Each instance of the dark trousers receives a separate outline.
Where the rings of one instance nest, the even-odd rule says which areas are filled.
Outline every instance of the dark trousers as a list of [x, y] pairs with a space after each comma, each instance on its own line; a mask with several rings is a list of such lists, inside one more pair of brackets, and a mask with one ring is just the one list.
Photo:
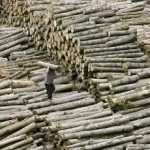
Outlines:
[[54, 84], [45, 84], [45, 87], [47, 91], [48, 98], [51, 99], [52, 99], [52, 93], [54, 92], [55, 88]]

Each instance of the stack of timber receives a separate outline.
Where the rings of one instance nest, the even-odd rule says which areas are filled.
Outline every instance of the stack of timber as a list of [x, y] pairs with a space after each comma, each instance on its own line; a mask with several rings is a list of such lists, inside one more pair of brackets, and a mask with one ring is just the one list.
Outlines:
[[[44, 35], [45, 41], [43, 38], [35, 38], [42, 32], [37, 32], [36, 24], [38, 19], [32, 22], [31, 19], [35, 16], [43, 18], [43, 11], [41, 15], [39, 10], [37, 15], [24, 8], [26, 1], [20, 1], [21, 6], [19, 17], [25, 18], [26, 24], [24, 24], [25, 32], [28, 32], [30, 36], [29, 41], [18, 41], [18, 36], [8, 38], [11, 34], [7, 32], [12, 29], [4, 27], [2, 35], [1, 52], [8, 52], [0, 58], [1, 64], [1, 96], [2, 118], [7, 119], [1, 122], [3, 128], [0, 139], [7, 144], [1, 145], [3, 149], [36, 149], [68, 149], [72, 150], [99, 149], [130, 149], [139, 145], [148, 147], [150, 143], [150, 134], [149, 129], [150, 121], [149, 98], [150, 94], [149, 87], [149, 71], [150, 69], [148, 57], [141, 51], [137, 39], [137, 31], [131, 27], [129, 20], [123, 19], [122, 15], [118, 16], [119, 12], [107, 3], [103, 2], [98, 3], [86, 0], [77, 2], [71, 1], [51, 2], [48, 15], [45, 23], [46, 27], [46, 31]], [[68, 70], [70, 78], [67, 76], [62, 76], [58, 73], [59, 78], [56, 78], [54, 82], [56, 86], [53, 101], [48, 100], [43, 82], [46, 68], [48, 66], [58, 68], [49, 64], [48, 55], [54, 60], [65, 66]], [[94, 97], [86, 92], [73, 91], [75, 84], [68, 79], [76, 79], [87, 86], [90, 93], [99, 98], [99, 102], [95, 101]], [[14, 1], [4, 0], [5, 6], [9, 13], [5, 12], [8, 16], [12, 16], [10, 12], [14, 15], [17, 11], [13, 5]], [[47, 44], [48, 52], [37, 46], [42, 51], [36, 51], [33, 47], [32, 40], [46, 42]], [[15, 51], [6, 51], [12, 46], [19, 44], [24, 48]], [[7, 137], [12, 142], [11, 136], [15, 135], [17, 140], [13, 141], [13, 148], [11, 143], [6, 141]], [[34, 121], [24, 125], [24, 122], [31, 117]], [[32, 35], [29, 30], [31, 25], [34, 31]], [[10, 121], [6, 128], [3, 125], [6, 121]], [[9, 123], [16, 118], [18, 122]], [[32, 3], [29, 3], [28, 8], [32, 8]], [[22, 15], [22, 7], [26, 16]], [[9, 127], [11, 134], [7, 135]], [[25, 136], [17, 138], [18, 134]], [[7, 117], [3, 115], [6, 110]], [[12, 34], [13, 32], [18, 28], [13, 28]], [[10, 108], [12, 114], [8, 113]], [[30, 18], [27, 17], [30, 12]], [[44, 26], [39, 23], [40, 27]], [[146, 4], [142, 2], [142, 6]], [[12, 41], [17, 41], [13, 44]]]
[[[99, 95], [98, 91], [101, 91], [108, 88], [108, 76], [112, 74], [113, 77], [116, 78], [124, 77], [126, 74], [126, 70], [124, 69], [122, 64], [128, 62], [133, 62], [142, 63], [147, 62], [147, 56], [141, 51], [136, 39], [136, 30], [129, 28], [128, 24], [124, 24], [121, 20], [121, 18], [114, 13], [116, 12], [103, 3], [86, 3], [85, 6], [72, 7], [72, 4], [68, 5], [68, 9], [62, 10], [58, 7], [59, 3], [52, 2], [52, 6], [51, 18], [50, 24], [46, 31], [45, 36], [48, 52], [50, 56], [58, 61], [62, 62], [62, 64], [68, 68], [69, 73], [72, 78], [76, 77], [79, 82], [84, 82], [88, 84], [88, 91], [95, 95]], [[91, 80], [85, 81], [89, 78], [93, 78]], [[104, 74], [101, 78], [100, 76]]]
[[45, 23], [45, 19], [47, 15], [47, 11], [49, 6], [50, 0], [37, 0], [31, 0], [33, 1], [27, 0], [22, 1], [18, 0], [13, 1], [7, 0], [3, 0], [2, 5], [4, 9], [2, 11], [3, 16], [3, 20], [2, 22], [3, 24], [12, 25], [16, 27], [17, 26], [24, 28], [24, 30], [30, 41], [34, 41], [36, 49], [41, 51], [46, 49], [46, 44], [43, 39], [44, 39], [44, 32], [46, 28]]
[[[78, 81], [81, 82], [89, 77], [93, 78], [97, 78], [97, 74], [100, 72], [107, 73], [107, 72], [112, 73], [117, 72], [117, 74], [124, 76], [125, 72], [121, 65], [116, 63], [128, 62], [133, 61], [133, 56], [136, 60], [134, 61], [142, 62], [147, 60], [144, 55], [139, 49], [139, 47], [136, 42], [136, 30], [132, 29], [129, 29], [128, 25], [121, 21], [122, 17], [115, 13], [116, 9], [122, 8], [120, 5], [124, 3], [131, 4], [131, 2], [119, 2], [115, 9], [113, 4], [117, 3], [101, 1], [94, 1], [89, 0], [76, 2], [74, 1], [45, 1], [13, 1], [3, 0], [3, 8], [8, 7], [6, 14], [8, 14], [9, 18], [13, 18], [18, 19], [12, 16], [21, 16], [23, 19], [19, 25], [24, 27], [26, 33], [29, 37], [29, 41], [34, 41], [37, 50], [45, 50], [47, 44], [48, 55], [54, 60], [59, 61], [65, 68], [66, 66], [72, 80], [77, 77]], [[91, 93], [96, 94], [96, 85], [92, 91], [93, 85], [88, 89]], [[145, 2], [140, 2], [140, 4], [132, 5], [136, 7], [145, 5]], [[99, 62], [104, 63], [103, 67], [94, 63], [100, 63]], [[108, 62], [104, 61], [108, 57]], [[109, 63], [113, 64], [110, 67]], [[16, 21], [11, 21], [14, 23]]]
[[[50, 102], [47, 98], [46, 91], [44, 85], [44, 78], [47, 66], [43, 66], [40, 64], [46, 64], [50, 65], [57, 70], [58, 66], [53, 64], [52, 66], [49, 62], [49, 58], [47, 58], [47, 51], [37, 52], [33, 46], [28, 47], [29, 42], [25, 41], [18, 41], [22, 38], [17, 35], [21, 35], [25, 39], [27, 38], [23, 32], [20, 28], [9, 27], [5, 26], [1, 26], [0, 31], [1, 38], [0, 43], [1, 54], [0, 61], [0, 110], [0, 129], [1, 127], [0, 136], [0, 149], [31, 149], [53, 149], [54, 145], [55, 144], [48, 141], [47, 133], [42, 133], [40, 128], [46, 126], [46, 122], [44, 120], [46, 113], [42, 115], [34, 115], [34, 109], [38, 110], [40, 108], [49, 107], [54, 104]], [[55, 99], [58, 100], [57, 104], [59, 104], [60, 97], [59, 92], [62, 92], [61, 97], [67, 95], [64, 91], [68, 92], [68, 95], [73, 94], [72, 91], [74, 85], [66, 76], [62, 76], [61, 73], [58, 73], [57, 77], [54, 81], [56, 88], [55, 92], [58, 94], [54, 95]], [[70, 107], [63, 109], [68, 109], [74, 107], [79, 107], [93, 103], [95, 100], [93, 99], [85, 104], [78, 102], [74, 103], [75, 106], [72, 106], [72, 102]], [[84, 94], [79, 94], [81, 98], [88, 97], [92, 97], [88, 93]], [[77, 99], [75, 98], [71, 100], [74, 101]], [[78, 93], [77, 91], [73, 93]], [[65, 99], [62, 103], [66, 101]], [[12, 49], [11, 51], [8, 49]]]
[[[72, 1], [57, 2], [53, 1], [49, 4], [48, 2], [31, 2], [25, 1], [21, 4], [22, 9], [19, 7], [23, 15], [24, 14], [28, 14], [28, 18], [24, 24], [27, 32], [31, 35], [30, 39], [34, 39], [34, 43], [42, 43], [45, 45], [42, 34], [39, 36], [38, 28], [35, 24], [39, 22], [38, 27], [42, 27], [42, 31], [46, 30], [44, 35], [47, 46], [48, 54], [53, 60], [60, 62], [63, 66], [67, 68], [71, 79], [78, 79], [78, 82], [82, 82], [84, 87], [92, 94], [97, 97], [101, 100], [112, 92], [109, 87], [109, 81], [110, 81], [122, 78], [127, 75], [134, 75], [139, 71], [143, 71], [140, 66], [144, 66], [143, 63], [147, 62], [147, 57], [141, 50], [138, 44], [136, 39], [137, 35], [137, 30], [128, 27], [132, 25], [127, 17], [123, 17], [123, 12], [136, 12], [142, 9], [147, 6], [145, 2], [133, 3], [132, 5], [131, 1], [115, 2], [109, 3], [101, 2], [97, 3], [93, 1], [80, 1], [76, 2]], [[45, 4], [49, 5], [49, 10], [45, 19], [44, 26], [42, 23], [44, 18], [43, 16], [48, 8], [44, 8]], [[126, 63], [140, 63], [140, 65], [132, 64], [136, 68], [127, 68]], [[40, 44], [36, 44], [40, 50], [45, 49], [39, 47]], [[12, 53], [11, 59], [15, 58]], [[41, 3], [43, 7], [39, 7]], [[31, 27], [29, 32], [28, 29], [29, 27]], [[145, 66], [146, 69], [150, 66]], [[146, 7], [144, 11], [147, 11]], [[62, 8], [66, 7], [65, 10]], [[31, 32], [34, 30], [36, 32]], [[128, 24], [123, 23], [127, 22]], [[35, 40], [37, 39], [41, 41]], [[20, 57], [18, 53], [18, 57]], [[37, 11], [30, 11], [35, 10]]]
[[26, 0], [25, 3], [23, 11], [23, 13], [27, 15], [26, 20], [24, 20], [24, 26], [25, 30], [29, 37], [31, 41], [34, 41], [36, 49], [41, 51], [46, 49], [46, 44], [44, 40], [44, 33], [46, 29], [46, 18], [48, 13], [49, 3], [50, 5], [50, 0], [44, 0], [40, 1], [34, 0], [35, 1]]
[[149, 46], [150, 36], [149, 37], [150, 29], [149, 25], [150, 21], [149, 15], [150, 13], [150, 5], [149, 1], [145, 1], [135, 2], [133, 3], [132, 1], [126, 0], [128, 1], [119, 2], [109, 3], [108, 6], [109, 4], [112, 8], [113, 9], [117, 10], [116, 14], [121, 17], [123, 22], [126, 23], [128, 23], [131, 29], [132, 28], [137, 29], [137, 38], [140, 45], [142, 49], [149, 57], [150, 58]]

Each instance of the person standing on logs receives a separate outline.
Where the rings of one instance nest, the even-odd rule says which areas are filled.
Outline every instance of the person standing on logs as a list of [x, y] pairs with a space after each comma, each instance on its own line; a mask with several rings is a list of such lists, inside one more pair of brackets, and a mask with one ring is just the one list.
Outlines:
[[49, 66], [46, 70], [45, 81], [45, 87], [47, 91], [47, 93], [48, 99], [52, 99], [52, 95], [55, 90], [55, 87], [53, 81], [56, 76], [54, 69], [53, 71]]

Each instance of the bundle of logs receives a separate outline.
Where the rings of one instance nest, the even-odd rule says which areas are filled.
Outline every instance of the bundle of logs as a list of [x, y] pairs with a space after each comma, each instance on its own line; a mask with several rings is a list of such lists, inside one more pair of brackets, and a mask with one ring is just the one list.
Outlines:
[[30, 41], [34, 41], [36, 49], [41, 50], [41, 51], [46, 49], [46, 44], [44, 40], [44, 32], [46, 28], [45, 23], [45, 19], [47, 15], [47, 11], [49, 6], [50, 0], [31, 0], [33, 1], [27, 0], [23, 0], [25, 1], [19, 0], [12, 1], [8, 0], [3, 0], [2, 3], [3, 8], [2, 13], [4, 17], [3, 18], [2, 23], [10, 25], [23, 27]]
[[[0, 61], [0, 119], [0, 149], [31, 149], [53, 149], [55, 143], [48, 142], [49, 138], [47, 137], [47, 133], [43, 133], [40, 131], [42, 126], [43, 127], [47, 125], [44, 121], [45, 116], [47, 113], [41, 116], [39, 115], [35, 115], [33, 110], [46, 107], [49, 107], [54, 104], [47, 99], [47, 97], [44, 85], [44, 78], [47, 66], [51, 67], [54, 70], [58, 70], [57, 77], [54, 81], [54, 83], [56, 86], [55, 94], [56, 100], [60, 98], [59, 92], [67, 91], [70, 95], [73, 88], [74, 90], [74, 83], [70, 82], [67, 76], [62, 76], [60, 72], [60, 68], [58, 65], [50, 64], [49, 59], [46, 54], [46, 51], [39, 52], [35, 50], [32, 43], [28, 42], [28, 39], [20, 28], [1, 26], [0, 29], [0, 56], [1, 54]], [[87, 105], [95, 102], [93, 98]], [[76, 103], [72, 106], [72, 102], [70, 107], [75, 107], [76, 107]], [[80, 97], [85, 97], [83, 92]], [[64, 92], [61, 96], [67, 95]], [[79, 106], [83, 106], [83, 104], [78, 104]], [[74, 101], [77, 100], [75, 96]]]

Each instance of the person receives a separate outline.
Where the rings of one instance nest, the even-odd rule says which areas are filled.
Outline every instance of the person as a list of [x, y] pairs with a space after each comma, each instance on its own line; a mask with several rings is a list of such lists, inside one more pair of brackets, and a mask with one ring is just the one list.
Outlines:
[[48, 99], [52, 99], [52, 95], [55, 89], [55, 87], [53, 81], [56, 76], [55, 71], [48, 67], [46, 70], [45, 81], [45, 87], [47, 91], [47, 93]]

